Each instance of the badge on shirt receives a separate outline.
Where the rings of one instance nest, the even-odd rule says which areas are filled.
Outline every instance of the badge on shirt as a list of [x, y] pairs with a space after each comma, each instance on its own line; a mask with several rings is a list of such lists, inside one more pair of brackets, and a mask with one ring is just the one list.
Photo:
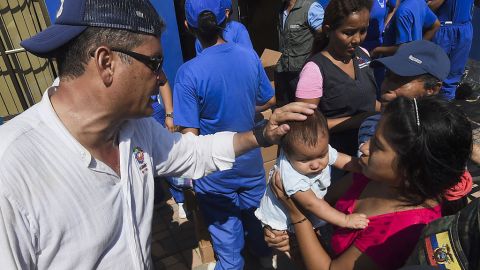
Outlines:
[[371, 61], [368, 59], [363, 58], [359, 56], [356, 57], [356, 58], [358, 62], [358, 67], [361, 69], [366, 67], [369, 66], [369, 65]]
[[425, 244], [427, 256], [430, 265], [438, 267], [441, 269], [460, 270], [462, 269], [456, 256], [455, 251], [453, 248], [451, 239], [447, 231], [442, 232], [438, 233], [425, 237]]
[[133, 148], [133, 153], [138, 167], [142, 174], [146, 174], [146, 173], [148, 170], [147, 164], [145, 162], [144, 155], [144, 151], [139, 147], [137, 146]]

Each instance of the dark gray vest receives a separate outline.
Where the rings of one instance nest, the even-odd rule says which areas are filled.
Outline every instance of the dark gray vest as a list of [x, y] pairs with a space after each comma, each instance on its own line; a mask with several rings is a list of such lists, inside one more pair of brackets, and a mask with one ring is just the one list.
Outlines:
[[285, 27], [283, 24], [283, 7], [279, 13], [277, 26], [279, 35], [279, 49], [282, 55], [276, 68], [276, 72], [295, 71], [300, 71], [309, 55], [313, 44], [314, 36], [314, 30], [309, 27], [308, 20], [308, 12], [310, 7], [316, 0], [297, 0], [293, 8], [287, 17], [285, 23]]

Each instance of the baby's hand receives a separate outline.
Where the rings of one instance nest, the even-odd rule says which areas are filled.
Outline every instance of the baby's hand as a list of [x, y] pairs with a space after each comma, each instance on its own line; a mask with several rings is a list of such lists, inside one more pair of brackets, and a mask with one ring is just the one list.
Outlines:
[[358, 229], [363, 229], [367, 227], [369, 222], [366, 215], [364, 214], [358, 214], [354, 213], [356, 214], [345, 215], [345, 226], [343, 226], [347, 228]]

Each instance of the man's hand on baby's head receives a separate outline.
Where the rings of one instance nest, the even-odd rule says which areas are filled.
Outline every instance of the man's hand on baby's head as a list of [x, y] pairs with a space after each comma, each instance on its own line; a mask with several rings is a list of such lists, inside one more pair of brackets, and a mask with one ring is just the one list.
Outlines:
[[292, 102], [282, 107], [275, 109], [266, 126], [264, 131], [264, 135], [267, 140], [271, 143], [278, 144], [282, 136], [284, 136], [289, 130], [289, 126], [285, 123], [289, 121], [304, 121], [308, 115], [312, 115], [317, 106], [313, 104], [306, 103], [300, 102]]
[[359, 229], [363, 229], [367, 227], [369, 222], [366, 215], [365, 214], [361, 214], [353, 213], [355, 214], [345, 215], [345, 228]]

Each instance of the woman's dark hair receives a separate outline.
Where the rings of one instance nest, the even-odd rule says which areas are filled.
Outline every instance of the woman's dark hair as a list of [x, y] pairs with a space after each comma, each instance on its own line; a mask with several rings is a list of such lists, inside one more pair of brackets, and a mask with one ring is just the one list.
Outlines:
[[222, 37], [224, 28], [227, 20], [225, 20], [219, 25], [217, 24], [216, 17], [213, 12], [207, 10], [200, 13], [198, 19], [198, 29], [189, 24], [189, 27], [194, 34], [200, 40], [202, 44], [206, 44], [209, 46], [214, 45], [217, 41], [218, 37]]
[[[371, 10], [373, 2], [372, 0], [331, 0], [325, 10], [323, 25], [328, 25], [330, 31], [335, 30], [340, 26], [341, 26], [345, 19], [349, 17], [352, 13], [360, 11], [364, 9]], [[323, 50], [328, 45], [329, 39], [325, 30], [325, 27], [321, 33], [316, 33], [312, 49], [311, 56]]]
[[[454, 105], [438, 97], [424, 97], [413, 100], [403, 97], [398, 98], [388, 104], [384, 113], [384, 137], [397, 154], [396, 165], [399, 175], [404, 180], [399, 188], [402, 195], [408, 205], [420, 205], [428, 199], [434, 199], [440, 202], [444, 201], [444, 205], [449, 203], [442, 198], [446, 190], [456, 185], [465, 171], [467, 162], [470, 156], [472, 148], [472, 133], [471, 124], [464, 114]], [[458, 211], [463, 204], [457, 202], [457, 206], [450, 207], [449, 211]]]
[[312, 147], [315, 147], [317, 143], [320, 136], [328, 136], [328, 127], [326, 118], [317, 110], [315, 110], [314, 114], [308, 116], [305, 121], [294, 121], [288, 122], [290, 129], [288, 133], [282, 138], [281, 142], [281, 146], [284, 151], [287, 155], [293, 154], [295, 145], [302, 144]]

